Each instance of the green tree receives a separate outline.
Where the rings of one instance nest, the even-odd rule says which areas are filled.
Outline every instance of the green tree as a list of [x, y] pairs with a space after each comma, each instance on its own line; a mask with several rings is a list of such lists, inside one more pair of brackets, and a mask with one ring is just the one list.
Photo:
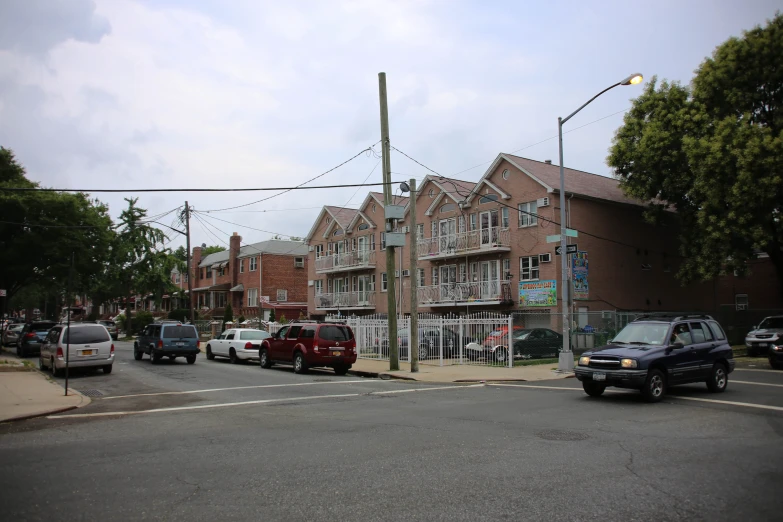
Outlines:
[[270, 311], [269, 320], [269, 322], [274, 322], [276, 321], [275, 310], [273, 307]]
[[285, 316], [285, 314], [282, 314], [279, 321], [281, 325], [282, 324], [287, 324], [288, 322], [288, 321]]
[[697, 69], [691, 88], [653, 79], [625, 117], [623, 126], [617, 131], [607, 162], [614, 169], [626, 194], [651, 203], [647, 215], [653, 221], [667, 220], [666, 206], [675, 210], [680, 232], [680, 254], [683, 260], [678, 274], [683, 281], [708, 280], [731, 269], [747, 273], [747, 262], [762, 252], [768, 254], [778, 273], [783, 296], [783, 225], [780, 219], [783, 183], [783, 68], [771, 65], [783, 62], [783, 16], [778, 14], [763, 27], [757, 27], [725, 42]]
[[207, 256], [214, 253], [221, 252], [226, 250], [226, 248], [221, 246], [214, 245], [212, 246], [208, 246], [204, 248], [202, 248], [202, 259]]

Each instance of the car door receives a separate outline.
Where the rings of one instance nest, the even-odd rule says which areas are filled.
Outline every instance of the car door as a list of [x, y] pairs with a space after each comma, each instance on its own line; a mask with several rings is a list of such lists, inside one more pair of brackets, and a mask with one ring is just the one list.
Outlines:
[[61, 330], [62, 329], [58, 327], [56, 327], [51, 330], [47, 336], [45, 341], [41, 348], [41, 353], [40, 358], [46, 361], [50, 360], [52, 356], [56, 353], [57, 343], [58, 343]]
[[693, 336], [694, 346], [693, 352], [694, 369], [690, 379], [694, 381], [700, 381], [706, 379], [714, 362], [711, 352], [716, 347], [716, 343], [712, 333], [706, 323], [699, 321], [691, 321], [690, 325]]
[[286, 362], [293, 362], [293, 352], [297, 342], [302, 326], [300, 325], [294, 325], [290, 327], [282, 344], [281, 349], [282, 360]]
[[271, 338], [269, 340], [269, 344], [270, 348], [269, 353], [271, 359], [276, 360], [282, 360], [283, 354], [283, 347], [285, 340], [285, 336], [287, 335], [289, 328], [288, 326], [284, 326]]
[[223, 340], [221, 340], [221, 346], [222, 354], [228, 356], [232, 347], [236, 350], [236, 345], [237, 331], [232, 329], [233, 330], [227, 330], [224, 334], [225, 336]]
[[667, 365], [671, 372], [669, 376], [672, 384], [690, 382], [693, 376], [698, 369], [696, 361], [695, 348], [691, 331], [688, 323], [684, 322], [674, 324], [670, 338], [670, 345], [681, 344], [681, 346], [671, 348], [667, 358]]

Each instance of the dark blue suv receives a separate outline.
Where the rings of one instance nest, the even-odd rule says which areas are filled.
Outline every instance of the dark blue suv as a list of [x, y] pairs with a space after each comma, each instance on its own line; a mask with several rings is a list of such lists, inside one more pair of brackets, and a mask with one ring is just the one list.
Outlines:
[[580, 357], [575, 373], [587, 394], [594, 397], [600, 396], [608, 386], [640, 390], [644, 398], [650, 402], [660, 401], [670, 386], [704, 381], [711, 392], [724, 392], [728, 383], [728, 374], [734, 370], [735, 364], [732, 351], [724, 331], [715, 319], [707, 315], [652, 314], [639, 317], [624, 328], [608, 345], [585, 353]]

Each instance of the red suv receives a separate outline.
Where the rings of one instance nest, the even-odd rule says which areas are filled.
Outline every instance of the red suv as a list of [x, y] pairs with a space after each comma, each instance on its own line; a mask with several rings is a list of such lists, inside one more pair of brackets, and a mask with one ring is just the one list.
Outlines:
[[345, 324], [325, 323], [295, 323], [282, 327], [277, 333], [263, 341], [259, 350], [259, 360], [262, 368], [269, 368], [275, 363], [293, 364], [295, 373], [305, 373], [311, 367], [332, 367], [337, 375], [345, 375], [356, 360], [356, 342], [351, 328]]

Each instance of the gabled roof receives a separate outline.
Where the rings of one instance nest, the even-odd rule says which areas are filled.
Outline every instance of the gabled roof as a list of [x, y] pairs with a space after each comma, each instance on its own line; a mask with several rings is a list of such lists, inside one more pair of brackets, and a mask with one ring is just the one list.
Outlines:
[[448, 178], [427, 175], [422, 181], [420, 188], [417, 192], [417, 199], [430, 190], [426, 188], [427, 183], [430, 182], [452, 199], [455, 203], [459, 203], [465, 197], [471, 194], [475, 187], [476, 183]]
[[312, 238], [318, 226], [327, 213], [332, 219], [333, 223], [329, 228], [330, 230], [335, 223], [341, 226], [341, 228], [346, 229], [359, 210], [342, 207], [332, 206], [324, 206], [313, 224], [310, 231], [306, 237], [304, 242], [309, 242]]
[[216, 263], [224, 262], [229, 260], [229, 253], [228, 249], [222, 251], [210, 254], [200, 260], [199, 267], [211, 266]]
[[[272, 239], [247, 245], [241, 246], [238, 255], [238, 259], [260, 254], [288, 255], [295, 256], [307, 256], [308, 249], [304, 242]], [[207, 256], [201, 260], [198, 267], [212, 266], [229, 262], [229, 250], [225, 250]]]

